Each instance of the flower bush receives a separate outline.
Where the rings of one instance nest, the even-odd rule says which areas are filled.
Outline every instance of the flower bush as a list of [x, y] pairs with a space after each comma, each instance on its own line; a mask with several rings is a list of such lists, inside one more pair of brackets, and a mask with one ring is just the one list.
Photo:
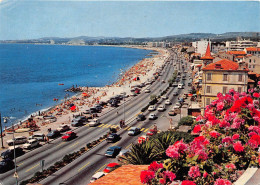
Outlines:
[[[260, 143], [260, 107], [259, 102], [260, 94], [259, 89], [251, 89], [246, 93], [239, 93], [231, 89], [227, 95], [218, 94], [217, 99], [205, 108], [204, 116], [197, 116], [193, 132], [200, 135], [192, 140], [189, 144], [180, 140], [169, 146], [166, 152], [168, 159], [161, 161], [161, 164], [153, 162], [147, 170], [142, 172], [142, 176], [147, 172], [153, 172], [154, 176], [148, 176], [152, 178], [141, 177], [141, 179], [150, 179], [146, 181], [140, 180], [144, 183], [149, 184], [171, 184], [173, 181], [180, 180], [182, 185], [188, 184], [197, 185], [201, 184], [216, 185], [227, 185], [231, 184], [239, 178], [248, 167], [259, 167], [260, 163], [260, 156], [258, 150]], [[169, 178], [170, 172], [174, 178]]]

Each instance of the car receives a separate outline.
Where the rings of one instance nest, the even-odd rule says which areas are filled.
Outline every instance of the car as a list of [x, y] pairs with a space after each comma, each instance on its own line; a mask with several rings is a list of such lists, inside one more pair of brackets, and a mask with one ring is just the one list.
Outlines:
[[148, 108], [148, 111], [152, 111], [156, 110], [154, 105], [150, 105]]
[[94, 174], [91, 178], [90, 183], [92, 183], [98, 179], [99, 179], [104, 176], [107, 175], [103, 172], [98, 172]]
[[69, 125], [63, 124], [61, 125], [56, 129], [60, 132], [64, 132], [70, 130], [70, 129]]
[[178, 92], [173, 92], [173, 96], [177, 96], [178, 94]]
[[179, 107], [181, 107], [181, 103], [177, 102], [175, 105], [175, 107], [181, 108]]
[[98, 111], [96, 112], [101, 112], [103, 108], [103, 106], [97, 104], [97, 105], [94, 106], [94, 108]]
[[168, 96], [167, 95], [163, 95], [162, 98], [163, 99], [168, 99]]
[[116, 157], [119, 153], [121, 151], [121, 147], [117, 146], [111, 146], [113, 147], [109, 147], [106, 152], [105, 155], [105, 156], [110, 157]]
[[13, 161], [10, 159], [5, 159], [1, 161], [0, 162], [0, 173], [3, 173], [8, 171], [12, 169], [14, 169], [15, 165]]
[[24, 145], [23, 143], [23, 148], [26, 149], [31, 149], [35, 147], [39, 146], [40, 142], [36, 139], [32, 139], [28, 140]]
[[178, 85], [178, 83], [174, 82], [172, 85], [172, 87], [177, 87]]
[[164, 105], [160, 105], [157, 109], [159, 111], [164, 111], [165, 110], [165, 106]]
[[23, 144], [27, 141], [27, 137], [23, 136], [18, 136], [14, 138], [15, 139], [7, 140], [6, 143], [10, 146], [12, 146], [15, 142], [15, 145], [19, 144]]
[[120, 167], [120, 164], [116, 163], [109, 163], [105, 168], [103, 171], [105, 173], [109, 173], [113, 171], [119, 167]]
[[174, 110], [170, 110], [168, 113], [169, 116], [173, 116], [176, 115], [175, 111]]
[[93, 119], [88, 125], [91, 127], [98, 126], [96, 125], [100, 124], [100, 120], [98, 119]]
[[188, 86], [192, 86], [192, 83], [190, 82], [189, 81]]
[[83, 125], [83, 123], [87, 121], [87, 118], [84, 116], [80, 116], [78, 117], [73, 119], [71, 123], [71, 126], [75, 127]]
[[[1, 153], [1, 158], [4, 159], [8, 159], [6, 158], [13, 159], [14, 157], [14, 146], [9, 147], [6, 151], [5, 151]], [[23, 155], [25, 153], [21, 147], [17, 146], [15, 146], [15, 151], [16, 157]]]
[[46, 136], [49, 138], [55, 138], [59, 136], [60, 136], [60, 132], [57, 130], [51, 130]]
[[178, 102], [181, 104], [183, 104], [184, 100], [183, 98], [179, 98]]
[[131, 151], [128, 149], [122, 149], [118, 155], [117, 158], [118, 161], [121, 161], [121, 157], [126, 156], [127, 156], [127, 154]]
[[129, 131], [128, 132], [129, 137], [130, 136], [134, 136], [140, 133], [140, 131], [141, 133], [140, 128], [136, 127], [131, 127]]
[[77, 137], [76, 133], [72, 131], [69, 131], [65, 133], [66, 134], [62, 136], [62, 140], [68, 141]]
[[134, 92], [137, 94], [140, 94], [140, 89], [136, 88]]
[[100, 111], [95, 107], [90, 107], [89, 111], [91, 112], [89, 113], [98, 113]]
[[168, 98], [165, 102], [165, 105], [171, 105], [172, 104], [170, 100]]
[[149, 85], [153, 83], [151, 81], [147, 81], [146, 83], [145, 81], [145, 85]]
[[37, 139], [39, 141], [45, 141], [45, 134], [41, 133], [35, 133], [28, 138], [30, 139]]
[[165, 80], [162, 80], [162, 83], [165, 83]]
[[136, 121], [142, 121], [146, 119], [145, 116], [146, 115], [140, 114], [139, 114], [136, 119], [138, 120]]
[[178, 89], [182, 89], [183, 88], [183, 84], [181, 83], [178, 84]]
[[150, 93], [151, 92], [149, 88], [147, 88], [147, 90], [146, 88], [144, 92], [146, 93]]
[[115, 133], [111, 133], [107, 138], [106, 141], [109, 142], [115, 142], [119, 140], [120, 139], [120, 135], [119, 135]]
[[146, 133], [146, 136], [152, 136], [156, 134], [157, 134], [157, 130], [151, 129]]
[[158, 117], [156, 115], [152, 113], [152, 114], [149, 115], [149, 120], [154, 120]]

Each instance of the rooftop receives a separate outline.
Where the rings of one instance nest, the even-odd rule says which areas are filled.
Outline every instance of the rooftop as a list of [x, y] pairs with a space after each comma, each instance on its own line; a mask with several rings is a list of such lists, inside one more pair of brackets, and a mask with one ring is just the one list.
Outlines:
[[124, 165], [115, 170], [103, 177], [99, 179], [92, 183], [90, 184], [93, 185], [143, 185], [140, 180], [140, 177], [141, 171], [146, 170], [147, 170], [149, 165]]
[[209, 42], [208, 44], [205, 55], [202, 57], [201, 58], [201, 59], [206, 60], [211, 60], [215, 59], [211, 56], [210, 47]]
[[239, 69], [239, 64], [230, 60], [224, 59], [221, 60], [214, 63], [209, 64], [202, 69], [203, 70], [246, 70], [246, 71], [249, 69]]
[[246, 55], [246, 52], [244, 51], [227, 51], [227, 54], [236, 55]]
[[249, 47], [245, 49], [248, 51], [260, 51], [260, 48], [254, 47]]

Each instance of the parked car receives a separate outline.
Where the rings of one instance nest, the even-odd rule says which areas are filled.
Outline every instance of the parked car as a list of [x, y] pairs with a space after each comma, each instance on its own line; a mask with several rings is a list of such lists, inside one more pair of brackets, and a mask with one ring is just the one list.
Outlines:
[[104, 176], [107, 175], [103, 172], [98, 172], [94, 174], [91, 178], [90, 183], [91, 183], [97, 180], [98, 179], [99, 179]]
[[175, 107], [181, 108], [179, 107], [181, 107], [181, 103], [177, 102], [175, 105]]
[[173, 92], [173, 96], [177, 96], [178, 94], [178, 92]]
[[148, 108], [148, 111], [152, 111], [156, 110], [154, 105], [150, 105]]
[[0, 162], [0, 173], [3, 173], [8, 171], [14, 169], [15, 165], [13, 161], [10, 159], [5, 159], [1, 161]]
[[93, 119], [88, 125], [92, 127], [97, 126], [99, 123], [100, 125], [100, 120], [98, 119]]
[[146, 115], [140, 114], [139, 114], [136, 119], [138, 120], [136, 121], [142, 121], [146, 119], [145, 116]]
[[12, 144], [15, 143], [15, 145], [20, 144], [24, 144], [27, 140], [28, 139], [24, 136], [18, 136], [13, 139], [9, 140], [6, 141], [6, 143], [10, 146], [14, 145]]
[[45, 141], [45, 134], [41, 133], [34, 133], [33, 135], [28, 138], [31, 139], [36, 139], [40, 141]]
[[57, 130], [51, 130], [47, 135], [48, 138], [55, 138], [59, 136], [60, 136], [60, 132]]
[[184, 99], [183, 98], [179, 98], [178, 102], [181, 104], [185, 103], [184, 102]]
[[113, 171], [119, 167], [121, 166], [117, 163], [109, 163], [105, 168], [103, 171], [105, 173], [109, 173]]
[[77, 137], [75, 136], [77, 136], [75, 132], [71, 131], [67, 132], [66, 131], [65, 135], [62, 136], [62, 140], [68, 141], [73, 139]]
[[131, 151], [128, 149], [122, 149], [118, 155], [117, 158], [118, 162], [119, 161], [122, 159], [119, 157], [127, 156], [127, 154]]
[[169, 116], [173, 116], [176, 115], [175, 111], [174, 110], [170, 110], [168, 113]]
[[116, 157], [119, 153], [121, 151], [121, 147], [117, 146], [111, 146], [113, 147], [109, 147], [106, 152], [105, 155], [105, 156], [110, 157]]
[[164, 111], [165, 110], [165, 106], [164, 105], [160, 105], [157, 110], [160, 111]]
[[64, 132], [70, 130], [70, 129], [69, 125], [63, 124], [65, 125], [61, 125], [56, 129], [60, 132]]
[[116, 134], [117, 133], [113, 133], [109, 135], [106, 140], [108, 142], [115, 142], [119, 140], [120, 139], [120, 135]]
[[165, 102], [165, 105], [171, 105], [172, 104], [170, 100], [168, 98]]
[[149, 115], [149, 120], [154, 120], [158, 117], [156, 115], [152, 113], [152, 114]]
[[140, 131], [141, 133], [140, 128], [136, 127], [131, 127], [129, 131], [128, 132], [129, 137], [130, 136], [134, 136], [140, 133]]
[[151, 129], [146, 133], [146, 136], [152, 136], [156, 134], [157, 134], [157, 130]]
[[192, 83], [190, 82], [189, 81], [188, 86], [192, 86]]
[[168, 99], [168, 96], [167, 95], [163, 95], [162, 98], [163, 99]]
[[40, 142], [36, 139], [31, 139], [27, 141], [23, 146], [24, 149], [31, 149], [35, 147], [39, 146]]
[[[6, 158], [13, 159], [14, 157], [14, 146], [9, 147], [6, 151], [5, 151], [1, 153], [1, 158], [4, 159], [8, 159]], [[21, 147], [17, 146], [15, 146], [15, 151], [16, 157], [23, 155], [25, 153]]]
[[147, 90], [146, 88], [144, 92], [146, 93], [150, 93], [151, 92], [149, 88], [147, 88]]
[[177, 87], [178, 85], [178, 83], [173, 83], [172, 85], [173, 87]]
[[178, 85], [178, 89], [182, 89], [183, 88], [183, 84], [179, 83]]
[[71, 123], [72, 124], [70, 125], [75, 127], [83, 125], [83, 123], [87, 121], [87, 118], [84, 116], [80, 116], [78, 117], [73, 119]]

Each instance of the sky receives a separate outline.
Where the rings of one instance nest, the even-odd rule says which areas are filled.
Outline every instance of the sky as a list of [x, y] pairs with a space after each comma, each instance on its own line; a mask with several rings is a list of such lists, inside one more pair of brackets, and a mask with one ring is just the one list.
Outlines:
[[160, 1], [107, 1], [61, 0], [57, 1], [51, 0], [47, 1], [43, 0], [0, 0], [0, 40], [35, 39], [45, 37], [66, 37], [89, 36], [124, 37], [157, 37], [190, 33], [213, 33], [238, 32], [250, 31], [255, 32], [260, 32], [260, 1], [198, 1]]

